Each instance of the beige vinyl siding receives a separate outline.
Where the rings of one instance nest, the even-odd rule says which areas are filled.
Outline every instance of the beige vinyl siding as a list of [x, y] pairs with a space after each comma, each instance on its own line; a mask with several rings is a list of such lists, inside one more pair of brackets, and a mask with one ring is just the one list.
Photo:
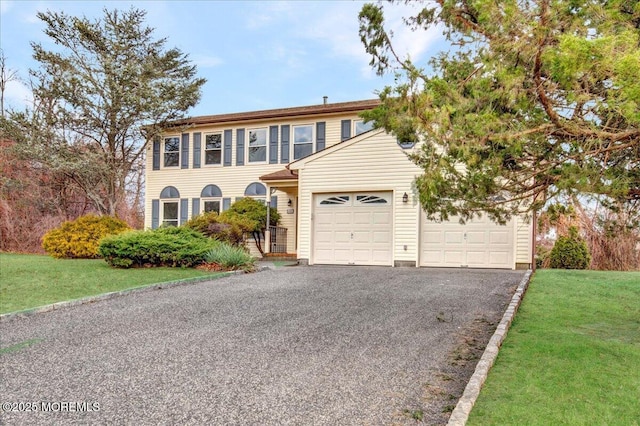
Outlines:
[[[242, 197], [247, 185], [253, 182], [260, 182], [259, 177], [285, 168], [286, 164], [280, 164], [281, 132], [280, 125], [290, 125], [291, 129], [289, 146], [290, 150], [289, 160], [293, 161], [293, 126], [308, 124], [314, 125], [314, 142], [316, 137], [315, 123], [325, 121], [325, 143], [327, 147], [340, 142], [341, 121], [345, 119], [358, 120], [358, 113], [322, 114], [306, 117], [292, 117], [284, 119], [256, 120], [225, 123], [218, 125], [201, 125], [178, 131], [169, 131], [166, 135], [176, 135], [189, 134], [189, 168], [172, 167], [164, 168], [162, 145], [160, 155], [160, 170], [153, 170], [152, 142], [147, 145], [146, 171], [145, 228], [151, 228], [151, 201], [158, 198], [163, 188], [170, 185], [176, 187], [180, 193], [180, 197], [189, 199], [189, 217], [192, 216], [192, 198], [199, 198], [202, 190], [207, 184], [215, 184], [221, 189], [223, 197], [230, 197], [232, 204], [237, 197]], [[269, 136], [269, 126], [279, 126], [278, 139], [278, 163], [269, 165], [269, 151], [267, 155], [267, 161], [259, 163], [247, 163], [248, 134], [245, 132], [245, 165], [236, 166], [237, 129], [266, 128]], [[205, 165], [204, 159], [205, 151], [205, 133], [224, 133], [225, 130], [232, 130], [232, 166], [214, 165]], [[282, 217], [282, 226], [287, 227], [288, 251], [295, 250], [296, 231], [295, 230], [296, 214], [286, 214], [287, 208], [286, 202], [290, 197], [295, 204], [295, 193], [291, 194], [277, 192], [278, 200], [278, 209]], [[201, 168], [193, 169], [193, 133], [201, 133]], [[224, 143], [222, 152], [224, 164]]]
[[[412, 182], [420, 170], [406, 158], [405, 151], [398, 146], [395, 137], [379, 132], [359, 136], [356, 143], [349, 144], [344, 147], [299, 166], [303, 167], [299, 172], [299, 203], [298, 258], [307, 259], [312, 263], [311, 252], [313, 229], [311, 217], [313, 206], [313, 194], [330, 192], [385, 191], [393, 191], [393, 210], [394, 222], [393, 261], [417, 261], [416, 233], [419, 209], [412, 194]], [[402, 203], [402, 197], [405, 191], [410, 195], [410, 200], [407, 204]]]
[[515, 263], [525, 263], [530, 264], [532, 257], [532, 221], [530, 217], [528, 218], [520, 216], [515, 217], [516, 235], [516, 250]]

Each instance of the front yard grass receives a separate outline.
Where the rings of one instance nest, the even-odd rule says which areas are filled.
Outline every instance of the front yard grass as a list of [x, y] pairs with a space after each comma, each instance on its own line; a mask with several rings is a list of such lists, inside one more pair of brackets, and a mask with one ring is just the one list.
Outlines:
[[0, 313], [7, 313], [36, 307], [57, 302], [70, 300], [157, 283], [196, 277], [217, 276], [222, 274], [187, 268], [159, 268], [117, 269], [109, 267], [104, 260], [54, 259], [48, 256], [0, 253]]
[[470, 417], [468, 425], [637, 425], [640, 421], [640, 272], [619, 272], [540, 270], [535, 275]]

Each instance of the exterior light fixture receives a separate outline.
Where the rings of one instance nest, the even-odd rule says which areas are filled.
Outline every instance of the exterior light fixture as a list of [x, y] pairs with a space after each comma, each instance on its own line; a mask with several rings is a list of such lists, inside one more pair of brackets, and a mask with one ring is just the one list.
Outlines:
[[405, 203], [409, 202], [408, 201], [408, 194], [405, 192], [402, 198], [402, 202]]
[[288, 199], [287, 206], [290, 207], [292, 206], [292, 200], [290, 199]]

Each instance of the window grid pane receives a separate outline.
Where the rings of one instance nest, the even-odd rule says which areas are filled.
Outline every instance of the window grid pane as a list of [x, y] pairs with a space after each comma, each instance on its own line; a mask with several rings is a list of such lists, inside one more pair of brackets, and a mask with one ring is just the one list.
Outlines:
[[208, 134], [205, 138], [205, 164], [210, 165], [217, 165], [221, 164], [222, 154], [221, 156], [222, 148], [222, 134]]
[[180, 143], [178, 137], [169, 137], [164, 139], [164, 166], [168, 167], [179, 166], [179, 153]]
[[249, 130], [248, 159], [249, 162], [262, 162], [266, 161], [267, 153], [267, 131], [266, 127], [261, 129], [255, 129]]
[[178, 202], [165, 202], [163, 205], [163, 224], [167, 226], [178, 226]]

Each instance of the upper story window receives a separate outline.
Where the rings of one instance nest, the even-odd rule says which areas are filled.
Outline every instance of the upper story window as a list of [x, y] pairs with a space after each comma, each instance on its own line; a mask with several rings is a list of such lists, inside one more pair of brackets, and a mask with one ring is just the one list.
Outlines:
[[222, 160], [222, 133], [215, 133], [213, 134], [205, 134], [205, 165], [220, 165]]
[[248, 162], [266, 162], [267, 156], [267, 128], [260, 128], [258, 129], [250, 129], [249, 132], [248, 157]]
[[296, 160], [307, 156], [313, 153], [313, 125], [304, 125], [300, 126], [293, 126], [293, 156], [294, 160]]
[[356, 120], [354, 123], [354, 135], [358, 135], [365, 132], [370, 130], [373, 129], [373, 123], [372, 121], [366, 122], [363, 120]]
[[172, 136], [164, 138], [164, 167], [175, 167], [179, 166], [180, 145], [180, 141], [178, 136]]

